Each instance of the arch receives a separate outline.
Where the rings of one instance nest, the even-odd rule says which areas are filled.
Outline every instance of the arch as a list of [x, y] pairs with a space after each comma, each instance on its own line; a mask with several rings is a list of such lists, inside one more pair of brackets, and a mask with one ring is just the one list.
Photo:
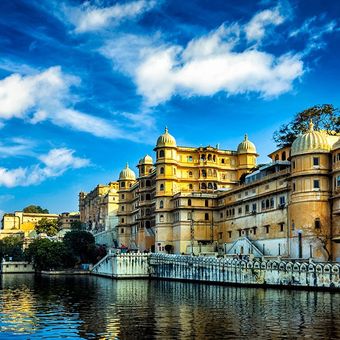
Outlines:
[[208, 189], [213, 189], [213, 187], [212, 183], [208, 183]]
[[160, 174], [164, 174], [164, 167], [161, 167], [160, 170]]
[[164, 215], [160, 215], [159, 218], [159, 222], [164, 222]]
[[160, 191], [164, 191], [164, 184], [160, 184]]
[[190, 171], [189, 170], [188, 175], [190, 178], [194, 176], [193, 175], [192, 171]]
[[193, 189], [193, 184], [190, 183], [188, 187], [190, 188], [188, 189]]
[[162, 199], [159, 203], [159, 207], [160, 209], [164, 208], [164, 203]]
[[212, 159], [212, 155], [210, 154], [208, 154], [208, 161], [211, 161]]
[[216, 157], [217, 156], [213, 155], [213, 162], [216, 162]]
[[285, 150], [284, 152], [283, 150], [281, 158], [283, 162], [284, 161], [287, 159], [286, 154]]
[[201, 184], [201, 189], [206, 189], [206, 184], [204, 183]]
[[159, 157], [162, 158], [166, 155], [165, 154], [164, 150], [160, 150], [159, 153]]

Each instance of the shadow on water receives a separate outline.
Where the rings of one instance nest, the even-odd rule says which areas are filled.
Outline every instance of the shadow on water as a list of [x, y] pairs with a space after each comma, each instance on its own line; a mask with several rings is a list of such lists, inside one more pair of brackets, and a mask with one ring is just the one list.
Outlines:
[[138, 280], [129, 280], [115, 281], [105, 278], [89, 276], [66, 276], [42, 277], [26, 274], [18, 275], [6, 274], [1, 277], [0, 304], [0, 339], [56, 339], [60, 338], [79, 339], [213, 339], [229, 339], [246, 338], [275, 339], [279, 338], [294, 339], [306, 337], [314, 339], [329, 338], [333, 339], [340, 338], [340, 317], [339, 312], [340, 294], [327, 292], [283, 290], [218, 286], [192, 283]]

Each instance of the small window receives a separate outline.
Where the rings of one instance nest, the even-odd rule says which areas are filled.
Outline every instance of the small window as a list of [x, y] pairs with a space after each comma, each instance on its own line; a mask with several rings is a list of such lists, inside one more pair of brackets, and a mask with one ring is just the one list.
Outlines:
[[193, 160], [193, 157], [191, 155], [187, 157], [187, 161], [190, 162], [194, 161]]
[[125, 194], [122, 194], [121, 197], [123, 199], [125, 199]]
[[146, 186], [149, 187], [151, 186], [151, 184], [150, 180], [146, 180]]
[[219, 240], [222, 240], [223, 234], [223, 232], [219, 232], [218, 235]]
[[321, 227], [321, 225], [320, 218], [316, 218], [315, 221], [315, 227], [316, 229], [320, 229]]
[[285, 205], [285, 196], [281, 196], [279, 197], [280, 205], [281, 206]]
[[191, 206], [192, 204], [191, 199], [188, 199], [188, 206]]
[[160, 215], [159, 220], [160, 222], [164, 222], [164, 215]]
[[252, 206], [252, 211], [255, 212], [256, 212], [257, 208], [256, 203], [253, 203]]
[[164, 184], [160, 184], [160, 191], [164, 191]]
[[220, 212], [220, 217], [222, 220], [223, 216], [223, 212]]
[[228, 235], [230, 239], [232, 236], [232, 231], [228, 231]]
[[242, 214], [242, 207], [239, 207], [238, 209], [238, 213], [239, 215]]
[[280, 223], [279, 226], [280, 224], [280, 232], [283, 232], [284, 230], [284, 223]]
[[194, 175], [193, 174], [192, 171], [189, 171], [188, 174], [190, 178]]
[[320, 189], [320, 181], [318, 180], [314, 180], [313, 183], [313, 188], [316, 189]]
[[164, 208], [164, 203], [162, 199], [159, 204], [159, 208], [161, 209]]
[[271, 198], [270, 201], [270, 208], [273, 208], [274, 206], [274, 198]]
[[340, 176], [337, 176], [337, 184], [336, 182], [337, 187], [340, 187]]
[[160, 158], [164, 157], [164, 150], [160, 150], [159, 155]]
[[164, 167], [161, 167], [160, 170], [160, 174], [164, 174]]
[[209, 201], [207, 200], [205, 200], [205, 207], [208, 207], [209, 205]]
[[124, 232], [124, 228], [121, 228], [121, 234], [125, 233]]
[[193, 188], [193, 184], [189, 184], [189, 189], [192, 190]]
[[292, 185], [293, 185], [293, 186], [292, 190], [295, 191], [296, 191], [296, 183], [294, 181]]
[[123, 206], [121, 206], [121, 211], [124, 211], [125, 209], [125, 207]]
[[125, 187], [125, 182], [122, 182], [120, 183], [121, 187]]
[[269, 231], [269, 225], [267, 225], [266, 227], [265, 225], [265, 230], [268, 235]]
[[296, 164], [294, 160], [292, 163], [292, 166], [294, 170], [296, 168]]
[[209, 214], [207, 213], [205, 213], [205, 219], [206, 221], [209, 220]]
[[241, 237], [242, 233], [242, 231], [241, 230], [237, 230], [239, 231], [239, 237]]
[[121, 220], [121, 223], [124, 223], [125, 221], [123, 217]]
[[256, 235], [256, 231], [257, 227], [255, 227], [257, 226], [253, 227], [253, 234]]
[[319, 166], [319, 161], [320, 161], [319, 157], [313, 157], [313, 166]]
[[188, 212], [187, 215], [187, 220], [191, 220], [192, 219], [192, 215], [191, 212]]

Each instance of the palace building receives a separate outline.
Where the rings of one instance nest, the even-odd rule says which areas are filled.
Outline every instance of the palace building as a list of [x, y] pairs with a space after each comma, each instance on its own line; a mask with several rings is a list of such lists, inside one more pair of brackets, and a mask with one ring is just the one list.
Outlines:
[[[120, 173], [117, 186], [117, 235], [118, 243], [140, 251], [148, 250], [157, 252], [186, 253], [214, 252], [218, 251], [228, 254], [253, 254], [257, 256], [278, 256], [294, 258], [313, 258], [319, 260], [340, 260], [340, 135], [331, 136], [322, 131], [315, 131], [311, 121], [308, 131], [296, 138], [291, 147], [284, 147], [270, 154], [271, 163], [258, 167], [256, 163], [257, 154], [255, 146], [246, 135], [236, 150], [222, 150], [218, 146], [194, 147], [178, 146], [175, 139], [167, 130], [158, 138], [155, 148], [155, 161], [148, 155], [141, 159], [137, 165], [138, 175], [127, 165]], [[84, 196], [80, 195], [80, 212], [84, 204]], [[93, 216], [99, 213], [97, 209]]]

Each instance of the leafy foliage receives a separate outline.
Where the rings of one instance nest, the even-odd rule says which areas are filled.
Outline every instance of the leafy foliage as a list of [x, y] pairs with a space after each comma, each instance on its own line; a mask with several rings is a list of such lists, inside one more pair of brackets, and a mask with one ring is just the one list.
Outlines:
[[83, 229], [83, 225], [81, 221], [77, 220], [73, 221], [71, 223], [71, 229], [74, 230], [81, 230]]
[[39, 206], [34, 205], [30, 205], [26, 207], [23, 210], [23, 212], [30, 213], [41, 213], [48, 214], [49, 212], [49, 210], [48, 209], [44, 209]]
[[23, 239], [22, 237], [14, 236], [4, 237], [0, 242], [0, 260], [4, 257], [7, 261], [10, 257], [14, 261], [19, 261], [24, 259], [23, 246]]
[[314, 124], [315, 129], [320, 130], [325, 130], [329, 134], [333, 135], [340, 132], [340, 110], [332, 105], [330, 104], [324, 104], [322, 105], [316, 105], [296, 114], [293, 120], [287, 124], [282, 125], [278, 130], [274, 132], [273, 138], [278, 147], [282, 147], [284, 146], [291, 145], [296, 138], [299, 134], [304, 133], [308, 130], [308, 125], [311, 118]]
[[52, 241], [48, 239], [36, 239], [31, 243], [26, 251], [26, 255], [28, 260], [33, 261], [35, 269], [40, 270], [49, 270], [53, 269], [56, 270], [61, 269], [70, 268], [74, 267], [76, 261], [71, 251], [67, 248], [63, 242], [58, 242]]
[[61, 228], [58, 224], [57, 220], [48, 219], [46, 218], [42, 218], [37, 224], [35, 227], [35, 229], [38, 234], [42, 233], [46, 233], [49, 236], [55, 236], [61, 229]]

